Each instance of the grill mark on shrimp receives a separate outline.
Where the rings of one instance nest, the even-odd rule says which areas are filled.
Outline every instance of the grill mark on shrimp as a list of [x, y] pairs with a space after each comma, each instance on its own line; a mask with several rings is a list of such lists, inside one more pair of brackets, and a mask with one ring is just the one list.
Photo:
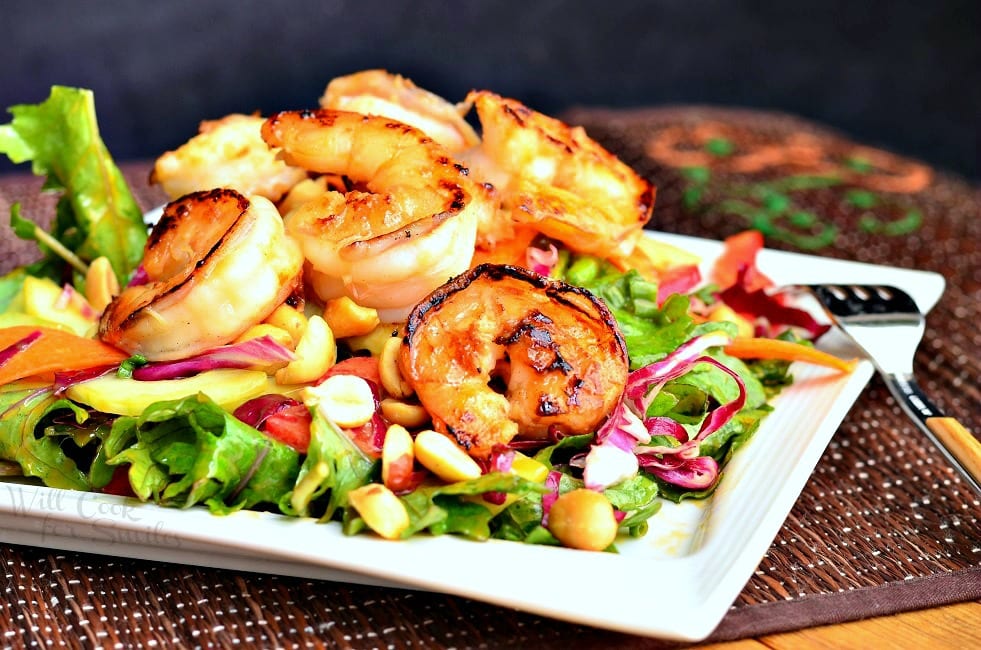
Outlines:
[[586, 433], [595, 429], [616, 403], [626, 381], [627, 361], [625, 345], [608, 308], [588, 291], [547, 278], [516, 266], [481, 264], [449, 281], [416, 306], [406, 324], [399, 356], [400, 369], [437, 424], [476, 457], [485, 457], [497, 445], [508, 444], [517, 434], [540, 438], [554, 431], [564, 434]]

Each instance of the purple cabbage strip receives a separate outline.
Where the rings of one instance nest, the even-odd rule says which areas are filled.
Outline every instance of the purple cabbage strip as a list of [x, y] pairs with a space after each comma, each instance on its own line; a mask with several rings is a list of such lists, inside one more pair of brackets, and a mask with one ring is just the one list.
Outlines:
[[645, 457], [641, 456], [640, 461], [641, 466], [662, 480], [686, 489], [702, 490], [711, 487], [717, 479], [719, 474], [719, 465], [712, 457], [702, 456], [692, 459], [688, 459], [673, 467], [668, 467], [652, 462], [645, 463]]
[[34, 330], [19, 340], [1, 350], [0, 351], [0, 368], [7, 363], [18, 354], [26, 350], [43, 336], [41, 330]]
[[491, 471], [503, 472], [505, 473], [510, 472], [516, 453], [513, 449], [504, 448], [502, 451], [494, 450], [491, 455], [490, 464]]
[[745, 288], [741, 272], [737, 283], [718, 293], [717, 297], [736, 312], [742, 313], [764, 318], [772, 325], [784, 325], [798, 327], [807, 331], [811, 339], [817, 341], [831, 326], [819, 323], [805, 310], [784, 305], [761, 288], [750, 292]]
[[126, 287], [141, 286], [149, 283], [149, 275], [141, 263], [134, 272], [132, 277]]
[[55, 395], [59, 396], [63, 394], [67, 389], [76, 384], [91, 380], [108, 374], [114, 372], [118, 369], [118, 365], [112, 365], [108, 366], [102, 366], [81, 370], [61, 372], [55, 372], [53, 388]]
[[267, 335], [235, 344], [212, 349], [190, 358], [176, 361], [152, 363], [133, 370], [133, 378], [142, 381], [157, 381], [191, 376], [205, 371], [223, 368], [248, 368], [258, 366], [267, 366], [275, 363], [292, 361], [295, 357], [294, 353]]
[[636, 419], [625, 403], [622, 396], [617, 405], [595, 434], [595, 444], [611, 444], [626, 451], [631, 451], [638, 442], [648, 442], [650, 437], [644, 435], [630, 427], [632, 417]]
[[544, 484], [550, 491], [542, 495], [542, 525], [547, 527], [549, 512], [552, 506], [558, 498], [559, 494], [559, 485], [562, 474], [552, 469], [547, 476]]
[[733, 339], [725, 332], [717, 331], [690, 339], [662, 360], [650, 364], [629, 374], [624, 394], [631, 408], [642, 417], [646, 414], [647, 409], [657, 392], [651, 389], [651, 385], [655, 382], [659, 385], [683, 375], [688, 371], [703, 351], [711, 347], [728, 345]]
[[[514, 450], [503, 447], [492, 452], [488, 465], [488, 471], [494, 471], [507, 473], [511, 471], [512, 464], [516, 453]], [[487, 502], [496, 505], [503, 505], [507, 497], [507, 493], [499, 491], [491, 491], [482, 494], [482, 499]]]
[[739, 389], [739, 394], [734, 400], [713, 410], [703, 421], [699, 431], [694, 440], [700, 441], [723, 426], [745, 405], [746, 391], [744, 383], [737, 373], [720, 362], [710, 357], [702, 357], [697, 361], [708, 363], [717, 367], [731, 376], [736, 382]]
[[[635, 455], [640, 466], [665, 481], [687, 489], [703, 489], [712, 485], [719, 475], [718, 463], [709, 456], [699, 456], [699, 442], [724, 426], [745, 405], [746, 391], [744, 383], [735, 371], [711, 357], [701, 354], [710, 347], [726, 345], [732, 339], [724, 332], [713, 332], [690, 340], [662, 360], [635, 371], [629, 375], [624, 395], [617, 407], [597, 433], [593, 449], [603, 446], [611, 446]], [[667, 417], [644, 417], [653, 397], [664, 383], [688, 373], [697, 363], [706, 363], [716, 366], [731, 376], [736, 382], [739, 392], [736, 398], [717, 407], [707, 414], [695, 437], [689, 441], [687, 430], [679, 423]], [[627, 425], [629, 417], [626, 413], [629, 408], [633, 415], [642, 418], [648, 436], [647, 440], [640, 440]], [[652, 436], [671, 436], [683, 444], [676, 447], [664, 446], [646, 446], [638, 443], [648, 442]], [[587, 455], [585, 466], [590, 466], [590, 459]], [[607, 485], [596, 485], [590, 487], [603, 488]]]
[[647, 429], [648, 433], [651, 437], [660, 436], [670, 436], [683, 443], [688, 441], [689, 436], [686, 429], [678, 422], [666, 416], [659, 416], [645, 419], [644, 424]]

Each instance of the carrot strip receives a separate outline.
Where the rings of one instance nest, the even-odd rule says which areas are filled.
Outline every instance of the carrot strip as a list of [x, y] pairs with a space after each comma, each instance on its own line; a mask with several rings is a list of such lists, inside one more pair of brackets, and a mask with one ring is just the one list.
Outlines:
[[832, 368], [844, 372], [851, 372], [856, 364], [856, 360], [845, 360], [803, 344], [782, 340], [763, 338], [744, 338], [738, 337], [725, 347], [725, 352], [731, 356], [743, 359], [776, 359], [790, 361], [799, 361]]
[[0, 328], [0, 350], [5, 350], [33, 336], [35, 332], [41, 333], [30, 345], [14, 352], [0, 367], [0, 386], [27, 377], [65, 371], [81, 370], [99, 366], [115, 365], [128, 358], [127, 354], [98, 340], [82, 337], [72, 333], [45, 327], [27, 326], [16, 326], [7, 328]]

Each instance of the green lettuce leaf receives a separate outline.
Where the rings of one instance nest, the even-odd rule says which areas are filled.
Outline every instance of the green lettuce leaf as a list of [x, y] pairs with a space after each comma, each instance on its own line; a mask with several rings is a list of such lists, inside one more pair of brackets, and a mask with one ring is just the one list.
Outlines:
[[170, 506], [187, 507], [204, 502], [213, 513], [222, 514], [261, 504], [276, 504], [292, 489], [299, 471], [299, 454], [292, 448], [268, 437], [230, 415], [203, 394], [182, 399], [155, 403], [137, 417], [122, 417], [117, 419], [104, 443], [106, 464], [110, 466], [129, 465], [128, 474], [131, 486], [140, 499]]
[[604, 301], [613, 314], [624, 338], [630, 360], [630, 369], [636, 369], [662, 359], [694, 336], [717, 330], [734, 331], [735, 325], [722, 322], [708, 322], [697, 325], [689, 314], [690, 297], [678, 294], [668, 297], [660, 307], [657, 303], [657, 284], [645, 279], [635, 270], [621, 272], [612, 265], [589, 256], [574, 256], [562, 279], [586, 289]]
[[627, 515], [620, 523], [620, 527], [627, 530], [632, 535], [637, 535], [641, 529], [646, 530], [646, 521], [660, 509], [661, 503], [658, 499], [660, 491], [656, 480], [645, 472], [641, 472], [636, 475], [620, 483], [605, 489], [604, 493], [614, 507]]
[[349, 492], [369, 482], [377, 470], [378, 463], [364, 454], [346, 435], [331, 422], [323, 417], [315, 409], [311, 425], [311, 438], [308, 453], [299, 471], [295, 486], [291, 491], [283, 495], [279, 502], [280, 508], [284, 513], [301, 517], [318, 516], [320, 521], [329, 521], [338, 510], [347, 507]]
[[[457, 534], [483, 541], [491, 536], [490, 523], [495, 514], [490, 507], [483, 505], [479, 499], [484, 493], [495, 492], [517, 495], [521, 497], [537, 495], [540, 504], [540, 494], [548, 490], [541, 484], [526, 480], [515, 474], [498, 472], [492, 472], [471, 480], [444, 485], [422, 486], [401, 498], [409, 513], [410, 526], [402, 535], [406, 537], [424, 530], [434, 535]], [[515, 508], [520, 499], [506, 509]]]
[[87, 412], [68, 400], [55, 397], [50, 386], [32, 381], [17, 381], [0, 387], [0, 458], [19, 464], [24, 475], [38, 478], [45, 484], [52, 487], [80, 490], [88, 490], [101, 485], [93, 485], [81, 467], [66, 453], [66, 449], [77, 451], [92, 440], [88, 437], [77, 438], [58, 434], [71, 430], [67, 427], [60, 429], [47, 427], [45, 423], [50, 421], [50, 416], [56, 414], [78, 424], [84, 424], [88, 417]]
[[[47, 177], [43, 189], [62, 192], [51, 234], [58, 243], [87, 262], [103, 255], [108, 258], [121, 284], [125, 285], [131, 273], [140, 263], [147, 234], [140, 209], [118, 168], [113, 161], [100, 136], [96, 119], [93, 93], [88, 90], [54, 85], [49, 96], [43, 103], [11, 106], [8, 110], [14, 116], [11, 122], [0, 126], [0, 151], [16, 163], [31, 162], [33, 173]], [[54, 268], [65, 269], [61, 257], [48, 245], [42, 245], [46, 258], [38, 268], [38, 273], [54, 277]], [[19, 237], [46, 240], [38, 228], [29, 228], [17, 211], [12, 211], [12, 223]]]

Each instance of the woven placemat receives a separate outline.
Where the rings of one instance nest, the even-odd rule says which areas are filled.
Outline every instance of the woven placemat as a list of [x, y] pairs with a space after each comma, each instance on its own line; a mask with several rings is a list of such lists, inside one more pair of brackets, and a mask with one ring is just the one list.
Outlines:
[[[928, 331], [915, 362], [923, 386], [940, 407], [974, 431], [981, 431], [978, 330], [981, 295], [981, 193], [971, 185], [911, 161], [860, 146], [834, 132], [786, 115], [680, 106], [631, 112], [579, 109], [565, 115], [649, 177], [659, 187], [652, 228], [717, 239], [753, 226], [766, 232], [768, 247], [940, 272], [947, 278], [947, 291], [928, 319]], [[6, 587], [0, 606], [0, 645], [199, 646], [291, 646], [480, 648], [661, 647], [669, 644], [570, 624], [450, 596], [62, 552], [0, 544]], [[981, 598], [981, 542], [978, 501], [903, 415], [880, 381], [874, 379], [844, 421], [774, 542], [712, 639], [727, 640]], [[53, 200], [38, 195], [39, 180], [26, 176], [0, 178], [0, 215], [7, 215], [11, 201], [23, 201], [26, 215], [50, 219]], [[0, 229], [0, 272], [33, 256], [31, 246], [13, 238], [3, 217]], [[145, 184], [147, 165], [123, 166], [145, 208], [162, 198]], [[671, 593], [652, 586], [652, 604]]]

